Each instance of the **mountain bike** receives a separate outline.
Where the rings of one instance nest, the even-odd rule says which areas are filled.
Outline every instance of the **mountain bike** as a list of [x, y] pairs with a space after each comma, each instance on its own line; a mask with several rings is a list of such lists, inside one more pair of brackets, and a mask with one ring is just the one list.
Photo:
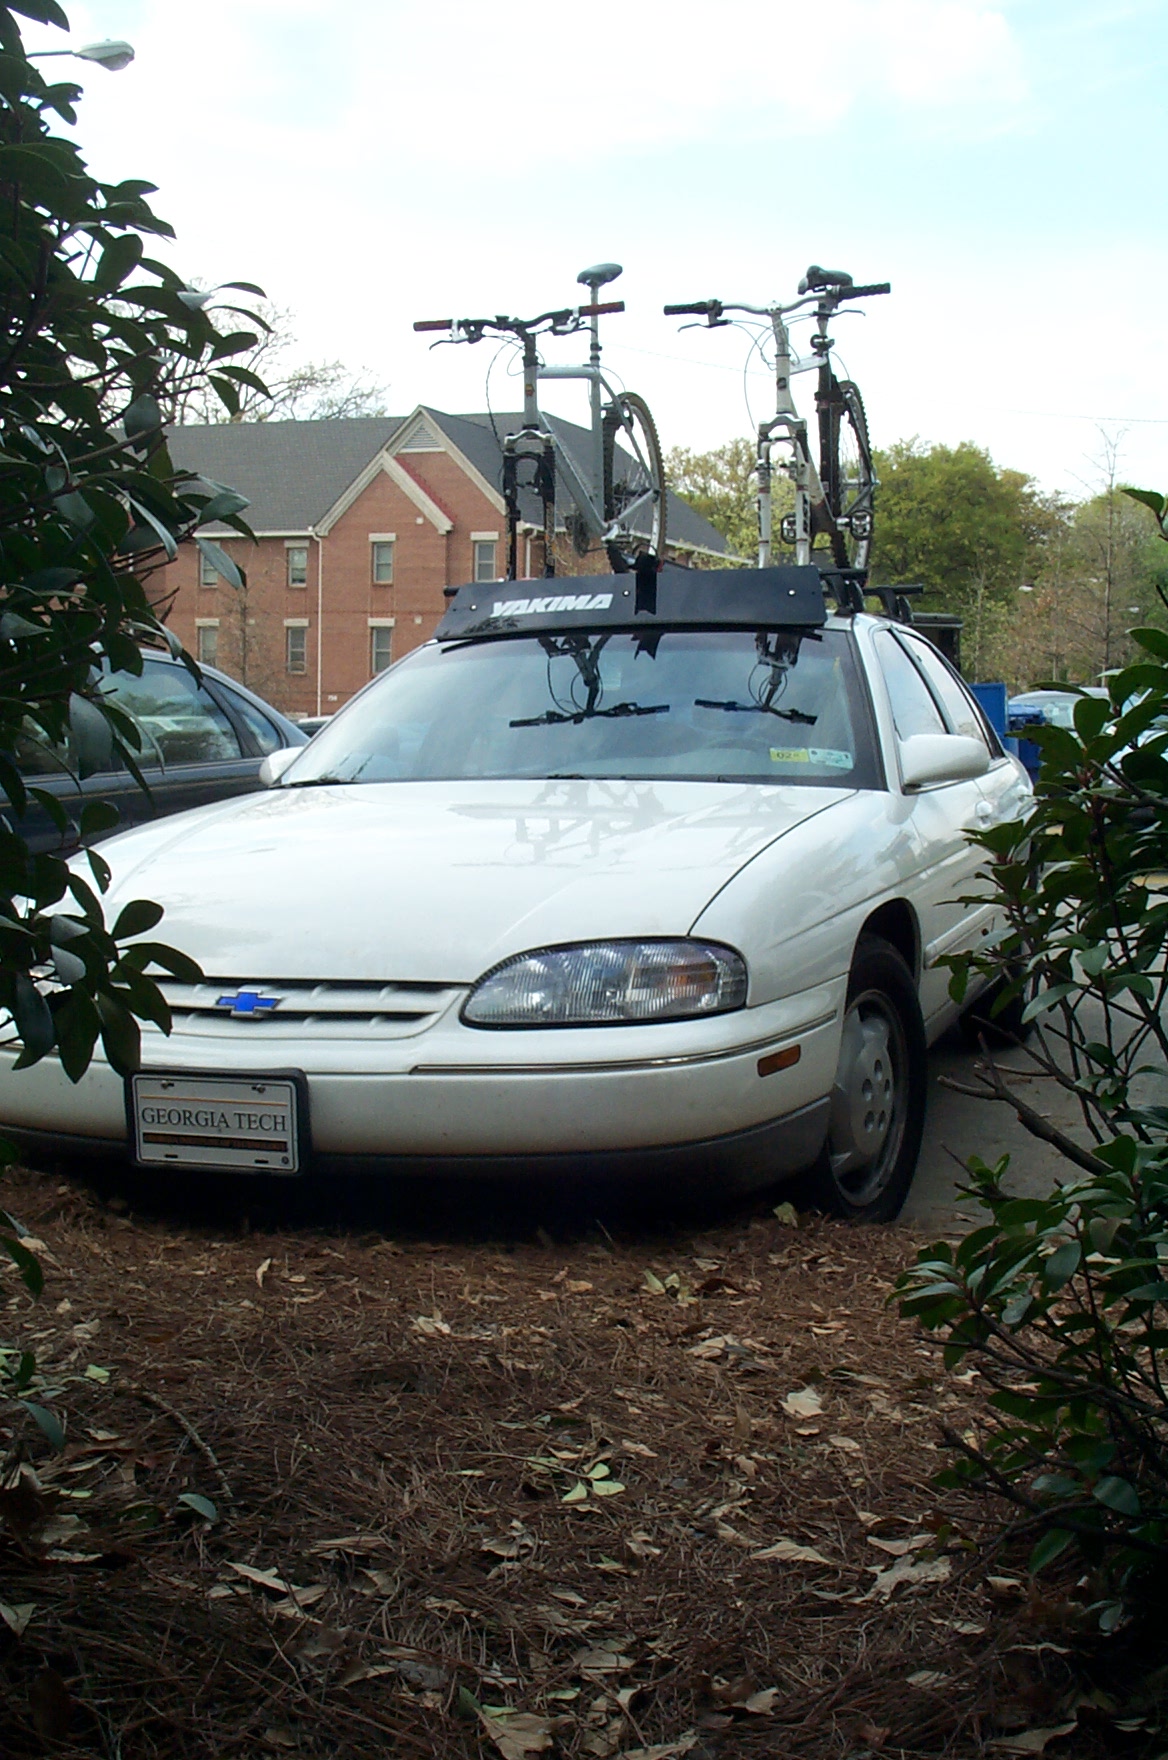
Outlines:
[[[796, 563], [807, 564], [829, 552], [834, 568], [857, 573], [866, 572], [874, 533], [874, 495], [877, 487], [863, 403], [856, 384], [835, 376], [830, 356], [832, 342], [826, 324], [843, 302], [889, 293], [890, 283], [856, 286], [848, 274], [811, 265], [799, 285], [799, 298], [788, 304], [762, 307], [713, 299], [663, 307], [666, 315], [702, 315], [711, 329], [732, 324], [728, 313], [768, 319], [773, 333], [776, 398], [775, 415], [758, 426], [756, 466], [759, 522], [758, 566], [769, 567], [772, 559], [772, 490], [774, 445], [789, 445], [789, 455], [779, 466], [795, 486], [795, 509], [780, 520], [780, 540], [794, 546]], [[792, 377], [807, 371], [817, 371], [818, 465], [812, 456], [806, 419], [798, 414], [791, 388]], [[787, 318], [814, 306], [815, 326], [810, 339], [810, 354], [800, 359], [792, 355]]]
[[[592, 294], [588, 304], [544, 313], [527, 320], [506, 316], [415, 321], [414, 331], [450, 331], [442, 341], [476, 343], [489, 334], [515, 337], [522, 351], [524, 403], [520, 429], [504, 438], [502, 487], [508, 525], [508, 579], [518, 579], [518, 545], [524, 492], [533, 490], [542, 505], [544, 576], [554, 576], [557, 499], [561, 483], [573, 503], [562, 521], [578, 555], [603, 546], [613, 572], [628, 572], [638, 554], [661, 557], [665, 542], [666, 502], [664, 471], [655, 423], [645, 401], [633, 392], [615, 390], [600, 369], [599, 317], [624, 311], [624, 301], [599, 301], [599, 290], [622, 273], [621, 265], [605, 263], [582, 270], [577, 279]], [[587, 461], [574, 457], [538, 406], [539, 381], [581, 379], [589, 385], [591, 421]], [[580, 365], [544, 364], [538, 346], [540, 336], [566, 337], [587, 328], [590, 332], [589, 361]]]

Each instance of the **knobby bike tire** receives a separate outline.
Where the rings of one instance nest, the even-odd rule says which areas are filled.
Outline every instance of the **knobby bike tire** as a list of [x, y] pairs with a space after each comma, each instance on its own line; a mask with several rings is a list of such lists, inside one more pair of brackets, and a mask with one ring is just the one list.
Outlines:
[[[646, 551], [662, 557], [666, 540], [666, 496], [664, 467], [659, 439], [651, 412], [641, 396], [623, 392], [605, 412], [603, 430], [603, 503], [606, 522], [620, 518], [624, 508], [647, 490], [652, 490], [656, 500], [635, 515], [635, 528], [624, 533], [620, 542], [609, 543], [606, 547], [614, 573], [628, 569], [628, 555]], [[625, 447], [617, 447], [620, 435], [626, 436]]]
[[[871, 552], [874, 524], [874, 501], [875, 479], [865, 411], [858, 387], [852, 381], [838, 381], [831, 375], [828, 386], [818, 399], [820, 442], [820, 475], [825, 495], [828, 528], [827, 533], [834, 563], [841, 568], [866, 569]], [[848, 524], [854, 517], [857, 530]]]

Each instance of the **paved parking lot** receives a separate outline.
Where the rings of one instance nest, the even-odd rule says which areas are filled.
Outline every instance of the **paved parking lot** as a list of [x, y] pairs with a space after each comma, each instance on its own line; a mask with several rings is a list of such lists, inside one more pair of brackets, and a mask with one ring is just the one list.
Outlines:
[[[955, 1029], [930, 1054], [930, 1102], [918, 1174], [901, 1218], [908, 1224], [928, 1226], [960, 1213], [972, 1215], [976, 1206], [960, 1197], [964, 1162], [974, 1153], [991, 1163], [1004, 1153], [1011, 1154], [1011, 1185], [1026, 1195], [1048, 1191], [1056, 1180], [1072, 1172], [1071, 1165], [1052, 1147], [1029, 1134], [1006, 1105], [956, 1093], [944, 1085], [946, 1079], [972, 1085], [977, 1057]], [[1074, 1134], [1082, 1133], [1076, 1104], [1053, 1081], [1028, 1072], [1026, 1055], [1018, 1050], [1000, 1054], [1001, 1066], [1018, 1070], [1017, 1083], [1028, 1103]]]

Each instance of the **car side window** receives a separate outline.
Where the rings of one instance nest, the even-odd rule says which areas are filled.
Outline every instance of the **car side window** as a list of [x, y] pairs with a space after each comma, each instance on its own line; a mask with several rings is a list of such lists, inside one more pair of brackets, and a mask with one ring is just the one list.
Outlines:
[[141, 677], [125, 672], [111, 673], [99, 688], [133, 719], [141, 734], [141, 748], [136, 760], [145, 768], [238, 760], [243, 756], [240, 741], [224, 712], [184, 668], [146, 659]]
[[887, 687], [897, 736], [902, 740], [921, 734], [943, 734], [949, 731], [923, 678], [907, 654], [889, 630], [878, 630], [874, 640], [882, 674]]
[[75, 765], [75, 756], [72, 749], [72, 742], [68, 737], [62, 741], [51, 741], [41, 728], [29, 717], [25, 717], [14, 742], [13, 756], [20, 773], [26, 777], [48, 777], [72, 773]]
[[932, 649], [918, 638], [906, 632], [898, 638], [909, 651], [923, 673], [933, 693], [937, 697], [954, 732], [988, 744], [986, 726], [979, 711], [961, 683]]
[[285, 747], [287, 742], [278, 728], [253, 705], [233, 691], [230, 695], [231, 705], [235, 713], [246, 725], [255, 743], [256, 749], [261, 756]]

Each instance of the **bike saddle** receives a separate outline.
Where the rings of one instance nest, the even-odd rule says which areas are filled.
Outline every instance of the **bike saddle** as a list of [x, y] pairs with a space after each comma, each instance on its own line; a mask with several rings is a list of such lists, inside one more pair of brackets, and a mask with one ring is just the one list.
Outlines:
[[810, 291], [825, 290], [834, 287], [847, 287], [853, 285], [853, 277], [847, 273], [823, 268], [815, 264], [811, 264], [799, 284], [798, 293], [804, 294]]
[[602, 263], [582, 270], [577, 277], [577, 283], [597, 288], [614, 280], [622, 274], [623, 266], [615, 263]]

